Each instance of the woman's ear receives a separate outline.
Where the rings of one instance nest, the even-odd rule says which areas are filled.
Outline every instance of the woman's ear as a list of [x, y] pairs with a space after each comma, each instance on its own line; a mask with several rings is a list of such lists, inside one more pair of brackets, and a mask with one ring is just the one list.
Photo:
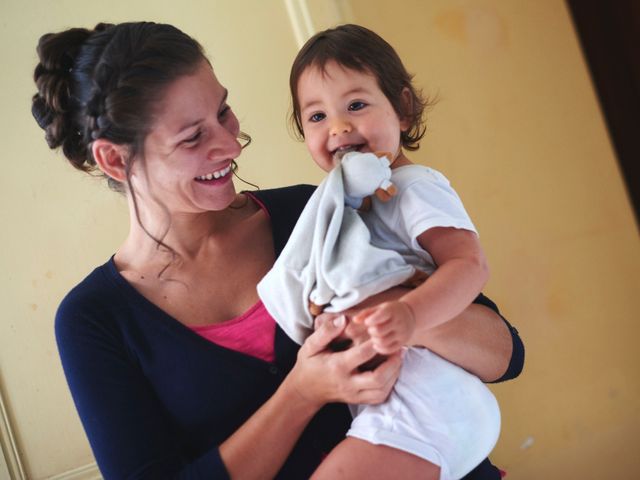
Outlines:
[[99, 169], [108, 176], [121, 183], [125, 182], [127, 177], [126, 170], [127, 148], [123, 146], [115, 144], [105, 139], [96, 139], [91, 146], [93, 156]]
[[404, 114], [400, 119], [400, 126], [402, 132], [406, 132], [411, 126], [412, 121], [411, 120], [412, 116], [410, 113], [413, 109], [413, 100], [412, 95], [408, 87], [404, 87], [401, 93], [402, 110]]

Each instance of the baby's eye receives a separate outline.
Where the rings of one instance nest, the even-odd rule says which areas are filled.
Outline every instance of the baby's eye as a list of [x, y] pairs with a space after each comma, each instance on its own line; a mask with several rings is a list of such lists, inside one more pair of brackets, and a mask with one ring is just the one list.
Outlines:
[[357, 111], [362, 109], [367, 106], [366, 103], [359, 101], [355, 101], [351, 103], [348, 108], [351, 111]]
[[309, 119], [309, 121], [315, 123], [319, 122], [325, 118], [325, 114], [321, 113], [316, 113], [312, 115], [311, 115]]

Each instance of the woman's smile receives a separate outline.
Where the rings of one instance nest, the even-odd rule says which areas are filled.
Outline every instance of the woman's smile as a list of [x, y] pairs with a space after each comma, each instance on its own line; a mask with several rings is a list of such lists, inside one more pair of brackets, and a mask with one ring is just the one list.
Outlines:
[[226, 181], [231, 177], [227, 175], [231, 172], [232, 168], [231, 162], [225, 167], [219, 170], [217, 170], [207, 174], [195, 177], [195, 180], [201, 182], [211, 182], [215, 180], [219, 180], [218, 184], [224, 181]]

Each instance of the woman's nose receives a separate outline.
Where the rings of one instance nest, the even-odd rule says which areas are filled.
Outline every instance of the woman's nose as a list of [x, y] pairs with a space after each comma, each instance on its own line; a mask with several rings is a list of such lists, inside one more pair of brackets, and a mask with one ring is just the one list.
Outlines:
[[229, 130], [223, 127], [217, 129], [212, 137], [209, 148], [209, 157], [215, 160], [220, 159], [236, 158], [240, 155], [241, 147], [237, 137], [237, 133]]
[[336, 118], [332, 123], [330, 129], [330, 135], [339, 135], [345, 133], [350, 133], [352, 130], [352, 126], [348, 120], [341, 118]]

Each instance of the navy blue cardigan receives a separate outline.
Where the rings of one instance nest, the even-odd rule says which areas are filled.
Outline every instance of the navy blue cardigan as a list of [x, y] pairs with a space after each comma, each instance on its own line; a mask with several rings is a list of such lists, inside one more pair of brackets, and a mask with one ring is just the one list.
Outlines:
[[[62, 364], [76, 406], [101, 472], [106, 479], [145, 478], [223, 479], [229, 477], [218, 451], [218, 446], [252, 415], [274, 392], [295, 363], [298, 346], [277, 328], [275, 342], [276, 360], [271, 363], [219, 346], [201, 337], [144, 298], [119, 274], [112, 259], [97, 268], [66, 296], [57, 311], [55, 329]], [[345, 405], [333, 404], [324, 407], [308, 425], [277, 477], [283, 479], [307, 479], [325, 454], [343, 438], [351, 419]], [[276, 256], [282, 250], [299, 215], [314, 187], [295, 186], [286, 188], [254, 192], [270, 212]], [[510, 326], [514, 340], [514, 353], [509, 370], [502, 379], [508, 379], [518, 375], [523, 363], [523, 348], [515, 329]], [[495, 478], [496, 471], [487, 460], [469, 478]], [[495, 308], [485, 296], [477, 300]]]

